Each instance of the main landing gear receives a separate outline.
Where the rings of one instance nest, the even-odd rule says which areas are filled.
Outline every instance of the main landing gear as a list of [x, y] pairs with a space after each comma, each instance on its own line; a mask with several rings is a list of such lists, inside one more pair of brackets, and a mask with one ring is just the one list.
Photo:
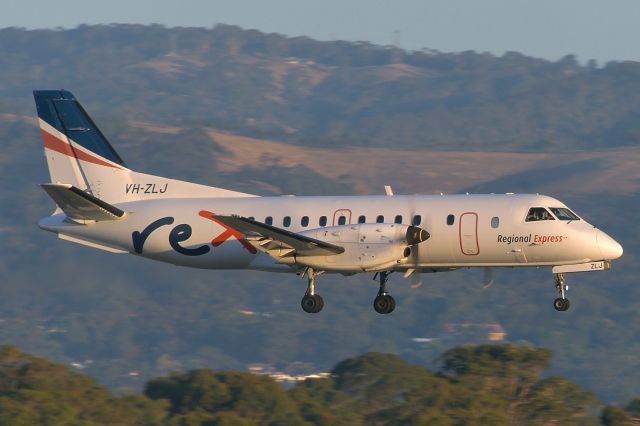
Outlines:
[[304, 311], [308, 313], [317, 313], [321, 311], [324, 305], [324, 301], [320, 295], [315, 293], [315, 277], [321, 275], [324, 271], [317, 272], [311, 268], [308, 268], [303, 272], [302, 277], [306, 274], [308, 278], [308, 286], [306, 292], [301, 301], [301, 306]]
[[[325, 272], [323, 271], [316, 271], [312, 268], [307, 268], [301, 273], [302, 278], [306, 275], [308, 279], [308, 287], [301, 301], [301, 306], [304, 311], [308, 313], [317, 313], [321, 311], [324, 305], [324, 301], [320, 295], [315, 293], [315, 278]], [[374, 274], [374, 279], [379, 278], [380, 285], [378, 293], [373, 303], [374, 309], [381, 314], [390, 314], [395, 308], [396, 304], [394, 299], [386, 290], [386, 285], [390, 272], [385, 271]]]
[[375, 299], [374, 298], [373, 306], [376, 311], [381, 314], [388, 314], [392, 312], [395, 308], [396, 303], [394, 299], [391, 295], [387, 293], [386, 288], [386, 284], [388, 280], [388, 276], [391, 272], [385, 271], [375, 274], [374, 276], [374, 280], [379, 276], [380, 285], [378, 293]]
[[555, 284], [557, 290], [560, 297], [556, 298], [554, 301], [554, 308], [558, 311], [566, 311], [570, 308], [570, 303], [568, 298], [566, 298], [565, 294], [568, 290], [568, 287], [565, 283], [564, 273], [558, 273], [554, 274]]

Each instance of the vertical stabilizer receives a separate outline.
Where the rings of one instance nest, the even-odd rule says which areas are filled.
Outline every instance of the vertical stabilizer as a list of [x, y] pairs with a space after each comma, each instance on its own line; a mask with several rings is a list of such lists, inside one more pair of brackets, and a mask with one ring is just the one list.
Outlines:
[[67, 91], [48, 90], [44, 91], [34, 91], [34, 95], [45, 153], [52, 182], [69, 184], [92, 193], [90, 178], [90, 165], [104, 167], [116, 170], [125, 170], [126, 168], [122, 160], [72, 94]]

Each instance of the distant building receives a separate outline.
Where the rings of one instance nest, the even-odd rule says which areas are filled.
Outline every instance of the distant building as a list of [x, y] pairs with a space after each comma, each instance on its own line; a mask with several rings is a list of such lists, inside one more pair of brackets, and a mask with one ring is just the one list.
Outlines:
[[490, 328], [490, 330], [488, 334], [488, 340], [493, 341], [502, 341], [506, 339], [507, 334], [503, 327], [499, 324], [492, 324]]
[[453, 323], [448, 323], [443, 327], [446, 334], [457, 334], [476, 335], [480, 334], [489, 341], [496, 342], [505, 340], [507, 335], [505, 330], [500, 323], [458, 323], [460, 324]]
[[[287, 384], [291, 384], [304, 381], [308, 379], [316, 379], [330, 377], [332, 373], [326, 372], [302, 373], [297, 374], [278, 370], [273, 364], [252, 363], [246, 366], [249, 372], [255, 375], [265, 375], [271, 377], [277, 382]], [[305, 364], [303, 363], [293, 363], [289, 366], [294, 368], [299, 366], [295, 364]]]

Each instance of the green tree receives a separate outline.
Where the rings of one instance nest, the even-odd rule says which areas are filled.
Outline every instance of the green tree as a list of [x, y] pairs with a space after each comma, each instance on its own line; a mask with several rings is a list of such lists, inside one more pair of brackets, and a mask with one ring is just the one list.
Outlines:
[[254, 422], [262, 424], [304, 424], [295, 403], [279, 385], [269, 377], [256, 376], [248, 373], [214, 373], [209, 370], [195, 370], [190, 372], [153, 380], [147, 384], [145, 394], [153, 400], [166, 399], [171, 403], [171, 411], [180, 422], [209, 421], [231, 423], [233, 418], [238, 417], [249, 423]]
[[504, 345], [484, 345], [461, 347], [454, 348], [444, 353], [441, 358], [443, 370], [464, 380], [480, 381], [483, 386], [500, 393], [510, 399], [517, 399], [526, 395], [531, 387], [538, 381], [541, 374], [549, 365], [551, 360], [551, 352], [544, 349], [506, 344]]
[[602, 411], [601, 417], [601, 421], [604, 426], [626, 426], [631, 425], [631, 416], [623, 409], [619, 407], [607, 406]]
[[65, 425], [70, 426], [109, 425], [155, 426], [163, 424], [167, 416], [166, 404], [162, 401], [152, 401], [142, 396], [113, 397], [104, 387], [97, 385], [93, 379], [76, 373], [61, 365], [39, 358], [24, 354], [14, 347], [0, 347], [0, 425]]

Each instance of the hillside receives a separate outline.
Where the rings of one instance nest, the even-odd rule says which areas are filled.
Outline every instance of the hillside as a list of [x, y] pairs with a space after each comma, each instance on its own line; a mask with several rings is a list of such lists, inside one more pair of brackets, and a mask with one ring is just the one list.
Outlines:
[[0, 113], [31, 112], [29, 93], [35, 88], [68, 88], [97, 113], [107, 115], [111, 119], [146, 121], [168, 125], [208, 126], [245, 135], [323, 147], [367, 146], [384, 148], [488, 151], [563, 151], [588, 150], [637, 145], [640, 140], [640, 64], [630, 62], [583, 66], [570, 56], [554, 63], [511, 52], [501, 57], [471, 52], [448, 54], [430, 51], [406, 52], [395, 48], [364, 43], [321, 42], [302, 37], [290, 38], [218, 24], [214, 29], [127, 25], [81, 26], [72, 30], [23, 30], [14, 28], [0, 29]]
[[503, 192], [511, 191], [517, 187], [519, 191], [560, 194], [586, 195], [596, 193], [606, 193], [618, 195], [632, 195], [640, 192], [640, 146], [611, 150], [574, 153], [533, 153], [442, 151], [428, 150], [399, 150], [383, 148], [351, 148], [337, 149], [294, 146], [280, 142], [239, 136], [215, 130], [208, 130], [213, 141], [223, 149], [215, 158], [219, 172], [236, 173], [247, 168], [258, 170], [304, 167], [328, 180], [334, 180], [349, 186], [355, 194], [380, 193], [385, 184], [393, 183], [395, 188], [401, 193], [419, 193], [423, 194], [459, 192], [469, 187], [470, 181], [479, 189], [473, 192], [484, 192], [481, 187], [496, 191], [498, 179], [510, 183]]
[[[639, 229], [635, 221], [640, 205], [637, 128], [637, 63], [614, 63], [599, 67], [583, 67], [568, 59], [555, 63], [513, 54], [497, 57], [472, 53], [400, 52], [380, 46], [281, 37], [219, 25], [215, 30], [114, 25], [59, 31], [0, 30], [0, 254], [0, 341], [74, 366], [117, 391], [140, 390], [151, 377], [198, 368], [246, 370], [250, 364], [263, 363], [283, 369], [326, 370], [341, 360], [369, 352], [393, 352], [413, 363], [429, 367], [448, 347], [488, 341], [487, 328], [503, 327], [506, 342], [524, 342], [551, 349], [555, 355], [547, 374], [559, 374], [595, 392], [604, 401], [622, 403], [638, 396], [640, 353]], [[370, 276], [323, 276], [320, 285], [328, 307], [312, 319], [298, 308], [305, 284], [298, 277], [255, 273], [198, 271], [90, 250], [64, 242], [37, 229], [36, 220], [50, 213], [54, 205], [37, 185], [48, 180], [31, 92], [33, 88], [67, 87], [79, 98], [129, 166], [135, 169], [260, 194], [348, 194], [382, 193], [384, 184], [391, 184], [396, 193], [483, 192], [542, 192], [559, 198], [624, 244], [625, 254], [610, 272], [570, 276], [572, 311], [560, 317], [550, 305], [555, 294], [549, 270], [498, 270], [493, 288], [483, 290], [480, 270], [424, 275], [421, 288], [411, 288], [409, 281], [395, 275], [390, 283], [399, 308], [385, 319], [375, 315], [370, 304], [377, 288]], [[541, 132], [549, 142], [540, 144]]]

